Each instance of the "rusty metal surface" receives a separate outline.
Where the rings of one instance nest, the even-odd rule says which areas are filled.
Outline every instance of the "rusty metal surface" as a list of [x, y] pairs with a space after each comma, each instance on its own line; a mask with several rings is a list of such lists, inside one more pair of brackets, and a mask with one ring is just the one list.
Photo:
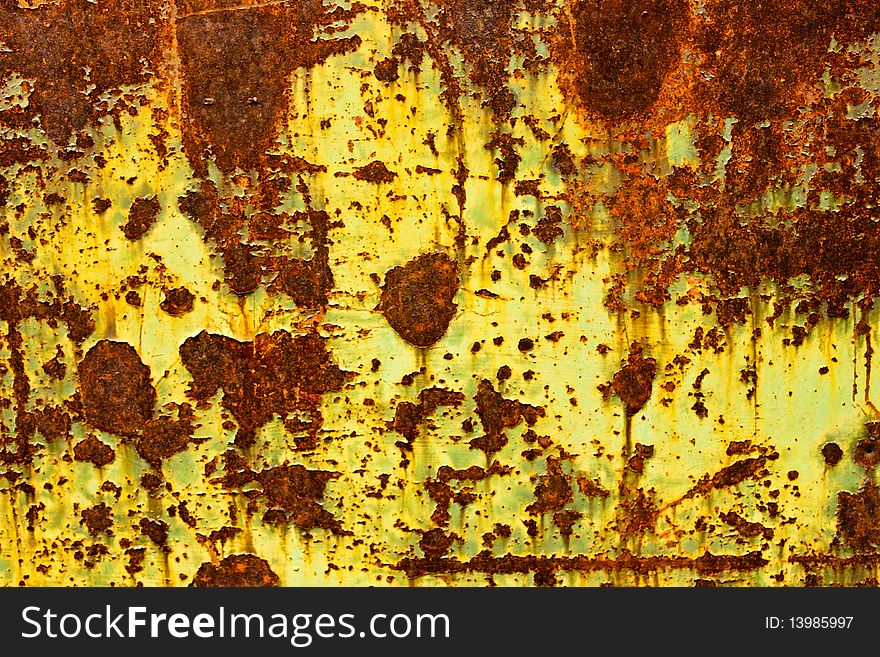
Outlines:
[[880, 9], [876, 3], [793, 0], [389, 0], [381, 2], [182, 0], [0, 0], [0, 584], [11, 585], [876, 585], [880, 526], [880, 425], [872, 368], [880, 275], [880, 72]]

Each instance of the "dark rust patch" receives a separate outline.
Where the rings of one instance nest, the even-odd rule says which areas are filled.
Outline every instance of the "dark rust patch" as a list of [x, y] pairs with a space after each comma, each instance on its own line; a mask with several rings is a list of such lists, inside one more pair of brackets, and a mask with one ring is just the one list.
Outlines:
[[90, 436], [77, 444], [74, 448], [74, 460], [93, 463], [96, 467], [102, 467], [112, 462], [115, 457], [115, 451], [109, 446], [94, 436]]
[[457, 310], [454, 298], [459, 288], [459, 265], [442, 252], [420, 255], [402, 266], [392, 268], [386, 273], [380, 303], [378, 307], [394, 330], [405, 340], [416, 347], [429, 347], [439, 341], [446, 332]]
[[230, 449], [224, 456], [226, 468], [224, 476], [211, 481], [229, 488], [238, 488], [252, 482], [259, 483], [262, 488], [261, 494], [269, 508], [264, 519], [274, 524], [291, 523], [305, 531], [322, 528], [338, 535], [351, 535], [321, 504], [328, 482], [338, 477], [340, 473], [321, 470], [311, 470], [301, 465], [287, 465], [270, 468], [257, 472], [247, 466], [246, 460]]
[[400, 433], [406, 438], [406, 442], [398, 442], [397, 445], [407, 451], [412, 451], [412, 446], [420, 431], [419, 426], [441, 406], [459, 407], [466, 397], [461, 393], [437, 387], [430, 387], [422, 390], [419, 394], [417, 404], [407, 401], [402, 401], [397, 405], [394, 420], [388, 424], [390, 428]]
[[435, 528], [423, 533], [418, 545], [427, 559], [436, 559], [445, 555], [456, 540], [456, 535], [447, 533], [442, 528]]
[[395, 172], [390, 171], [384, 163], [380, 161], [374, 161], [366, 165], [356, 169], [352, 175], [355, 179], [370, 182], [377, 184], [383, 183], [387, 184], [393, 182], [397, 175]]
[[766, 2], [745, 4], [730, 0], [712, 0], [706, 3], [704, 18], [697, 35], [697, 45], [703, 51], [706, 66], [714, 75], [710, 89], [723, 109], [732, 113], [749, 126], [761, 120], [778, 118], [796, 110], [811, 83], [820, 75], [825, 66], [832, 35], [840, 44], [863, 38], [875, 30], [880, 13], [877, 7], [852, 0], [829, 4], [815, 3], [808, 0], [771, 0]]
[[162, 64], [162, 51], [170, 42], [164, 4], [161, 0], [121, 0], [117, 2], [96, 4], [87, 0], [68, 0], [62, 3], [45, 3], [35, 9], [18, 7], [10, 1], [0, 6], [0, 41], [6, 45], [0, 53], [0, 80], [17, 71], [25, 79], [34, 80], [27, 105], [2, 112], [4, 124], [25, 129], [38, 117], [50, 138], [59, 146], [66, 147], [74, 136], [106, 116], [122, 110], [126, 104], [120, 100], [118, 106], [102, 101], [102, 95], [119, 91], [123, 85], [146, 83], [151, 80]]
[[156, 400], [156, 392], [151, 383], [150, 368], [143, 364], [135, 349], [127, 343], [101, 340], [88, 351], [78, 367], [78, 375], [83, 413], [87, 421], [94, 427], [112, 433], [125, 436], [134, 436], [152, 416]]
[[569, 476], [563, 472], [560, 460], [554, 457], [547, 457], [547, 473], [540, 478], [540, 482], [534, 490], [535, 501], [526, 508], [527, 512], [534, 514], [541, 514], [553, 511], [559, 511], [573, 500], [573, 491]]
[[617, 122], [641, 116], [650, 111], [657, 100], [667, 75], [678, 66], [681, 58], [681, 35], [688, 18], [688, 3], [683, 0], [576, 0], [569, 8], [569, 21], [563, 21], [555, 58], [563, 72], [562, 88], [576, 104], [604, 119]]
[[610, 491], [603, 487], [601, 483], [598, 479], [590, 479], [585, 475], [578, 475], [576, 479], [579, 490], [588, 498], [606, 498], [610, 495]]
[[880, 542], [880, 489], [875, 482], [867, 479], [857, 493], [850, 493], [842, 490], [838, 495], [837, 530], [840, 538], [857, 550], [864, 551], [876, 547]]
[[160, 304], [160, 308], [168, 314], [174, 317], [180, 317], [186, 314], [192, 310], [194, 305], [195, 297], [186, 287], [178, 287], [165, 291], [165, 298]]
[[880, 441], [875, 437], [871, 437], [859, 441], [856, 446], [853, 456], [854, 462], [866, 468], [874, 468], [880, 461]]
[[257, 335], [254, 342], [241, 342], [228, 337], [203, 331], [183, 343], [180, 348], [181, 361], [193, 377], [188, 394], [198, 402], [206, 402], [220, 389], [224, 390], [222, 405], [231, 412], [239, 426], [235, 444], [248, 447], [254, 443], [256, 430], [277, 414], [284, 418], [293, 413], [304, 413], [310, 417], [306, 422], [292, 420], [285, 425], [295, 434], [295, 440], [301, 449], [315, 446], [322, 419], [319, 408], [322, 394], [340, 390], [348, 375], [333, 364], [322, 338], [314, 333], [294, 337], [286, 331]]
[[562, 223], [563, 219], [561, 210], [558, 206], [552, 205], [546, 208], [544, 214], [535, 227], [532, 232], [539, 240], [545, 244], [550, 245], [563, 235]]
[[184, 148], [198, 175], [206, 174], [209, 155], [223, 173], [263, 168], [268, 160], [266, 154], [276, 143], [279, 125], [287, 108], [289, 89], [288, 78], [295, 70], [311, 68], [332, 56], [354, 51], [360, 44], [359, 36], [327, 38], [318, 36], [317, 31], [337, 21], [348, 21], [364, 8], [357, 2], [348, 11], [336, 10], [319, 3], [253, 6], [238, 10], [210, 12], [183, 16], [178, 22], [177, 35], [183, 72]]
[[154, 543], [159, 546], [166, 546], [168, 537], [168, 524], [161, 520], [156, 520], [148, 518], [142, 518], [139, 524], [140, 531]]
[[50, 378], [57, 380], [63, 380], [66, 376], [67, 366], [63, 359], [64, 359], [64, 353], [60, 346], [56, 346], [56, 355], [50, 360], [43, 364], [42, 369]]
[[205, 563], [200, 566], [190, 586], [198, 587], [274, 587], [279, 585], [279, 576], [274, 573], [266, 560], [251, 554], [229, 555], [217, 564], [211, 563]]
[[760, 476], [766, 464], [767, 458], [762, 456], [740, 460], [729, 466], [724, 467], [713, 475], [704, 475], [679, 501], [692, 498], [698, 495], [704, 495], [715, 489], [719, 489], [736, 485], [750, 479]]
[[564, 556], [512, 555], [493, 556], [490, 551], [485, 550], [470, 559], [462, 560], [452, 557], [434, 559], [404, 558], [395, 567], [411, 578], [434, 573], [454, 573], [477, 572], [491, 574], [501, 574], [570, 571], [579, 572], [611, 572], [628, 571], [643, 575], [671, 569], [675, 570], [688, 569], [704, 575], [715, 575], [726, 572], [746, 572], [759, 570], [769, 562], [757, 550], [743, 555], [722, 555], [706, 552], [695, 558], [680, 556], [638, 556], [624, 550], [619, 557], [593, 557], [585, 555]]
[[719, 515], [724, 523], [732, 527], [742, 536], [746, 538], [755, 538], [760, 536], [767, 540], [773, 539], [774, 533], [773, 529], [765, 526], [757, 522], [751, 522], [732, 511]]
[[656, 360], [652, 358], [643, 358], [642, 353], [642, 346], [635, 341], [631, 346], [627, 364], [615, 374], [611, 386], [616, 395], [624, 402], [627, 416], [633, 416], [644, 407], [651, 395], [653, 382], [657, 372]]
[[485, 435], [474, 439], [469, 442], [472, 449], [478, 449], [484, 451], [487, 455], [499, 451], [509, 441], [503, 431], [514, 427], [524, 420], [528, 426], [533, 426], [540, 418], [545, 416], [546, 412], [544, 407], [526, 404], [515, 400], [505, 399], [500, 393], [496, 392], [492, 383], [487, 379], [483, 379], [478, 386], [478, 390], [474, 398], [476, 405], [476, 413], [480, 419]]
[[144, 460], [154, 467], [159, 468], [163, 459], [167, 459], [183, 451], [191, 443], [201, 442], [207, 439], [194, 439], [192, 435], [195, 428], [193, 411], [189, 404], [185, 403], [177, 406], [177, 418], [165, 416], [153, 418], [146, 423], [140, 433], [134, 440], [135, 449]]
[[834, 466], [839, 463], [843, 456], [843, 451], [838, 444], [831, 442], [823, 446], [822, 453], [825, 463], [830, 466]]
[[103, 532], [109, 532], [113, 524], [113, 516], [111, 508], [103, 503], [82, 510], [81, 515], [81, 523], [84, 524], [91, 535], [96, 536]]
[[645, 461], [654, 456], [654, 445], [645, 445], [640, 443], [636, 443], [635, 448], [635, 454], [627, 461], [627, 467], [632, 471], [638, 474], [644, 473]]
[[[300, 306], [312, 308], [326, 304], [328, 294], [333, 285], [333, 278], [328, 259], [329, 251], [328, 233], [331, 227], [342, 223], [331, 223], [329, 215], [323, 211], [309, 209], [288, 214], [269, 212], [252, 212], [247, 206], [247, 200], [236, 196], [222, 200], [214, 182], [207, 180], [177, 200], [182, 212], [202, 227], [205, 241], [212, 244], [223, 257], [227, 283], [234, 294], [245, 295], [254, 291], [267, 279], [271, 279], [270, 292], [287, 294]], [[243, 242], [242, 232], [247, 232], [251, 238], [266, 242], [289, 236], [289, 231], [281, 226], [302, 223], [309, 225], [308, 235], [314, 254], [310, 260], [266, 255], [265, 244]], [[295, 162], [276, 162], [281, 169], [299, 169]], [[279, 199], [271, 199], [267, 204], [273, 209], [277, 204]]]
[[150, 198], [140, 197], [135, 199], [129, 211], [127, 223], [121, 227], [122, 232], [124, 233], [127, 239], [134, 241], [144, 236], [150, 229], [154, 223], [161, 209], [161, 206], [157, 198], [154, 196]]

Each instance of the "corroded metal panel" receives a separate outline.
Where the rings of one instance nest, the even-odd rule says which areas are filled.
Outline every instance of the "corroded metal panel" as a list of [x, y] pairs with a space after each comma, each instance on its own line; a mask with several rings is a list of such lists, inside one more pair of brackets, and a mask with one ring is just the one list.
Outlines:
[[872, 368], [880, 275], [880, 73], [880, 6], [871, 2], [786, 0], [389, 0], [380, 2], [183, 0], [0, 0], [0, 582], [6, 585], [829, 585], [876, 584], [880, 525], [880, 425]]

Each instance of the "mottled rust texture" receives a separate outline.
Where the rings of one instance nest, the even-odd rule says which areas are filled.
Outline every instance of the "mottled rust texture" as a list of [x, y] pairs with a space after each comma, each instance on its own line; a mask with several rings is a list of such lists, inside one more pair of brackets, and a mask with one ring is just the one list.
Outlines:
[[0, 584], [259, 586], [354, 583], [363, 584], [876, 584], [880, 559], [880, 413], [872, 400], [873, 341], [880, 290], [880, 3], [855, 0], [385, 0], [381, 2], [181, 0], [0, 0]]

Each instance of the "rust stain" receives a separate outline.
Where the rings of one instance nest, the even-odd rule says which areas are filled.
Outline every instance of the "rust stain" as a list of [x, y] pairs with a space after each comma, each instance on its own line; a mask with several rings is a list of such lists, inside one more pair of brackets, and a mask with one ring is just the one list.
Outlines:
[[877, 199], [880, 194], [880, 9], [867, 2], [636, 0], [421, 0], [270, 2], [219, 0], [104, 1], [0, 2], [0, 581], [7, 584], [258, 586], [305, 584], [606, 585], [876, 585], [878, 579], [880, 420], [872, 374], [880, 260]]

